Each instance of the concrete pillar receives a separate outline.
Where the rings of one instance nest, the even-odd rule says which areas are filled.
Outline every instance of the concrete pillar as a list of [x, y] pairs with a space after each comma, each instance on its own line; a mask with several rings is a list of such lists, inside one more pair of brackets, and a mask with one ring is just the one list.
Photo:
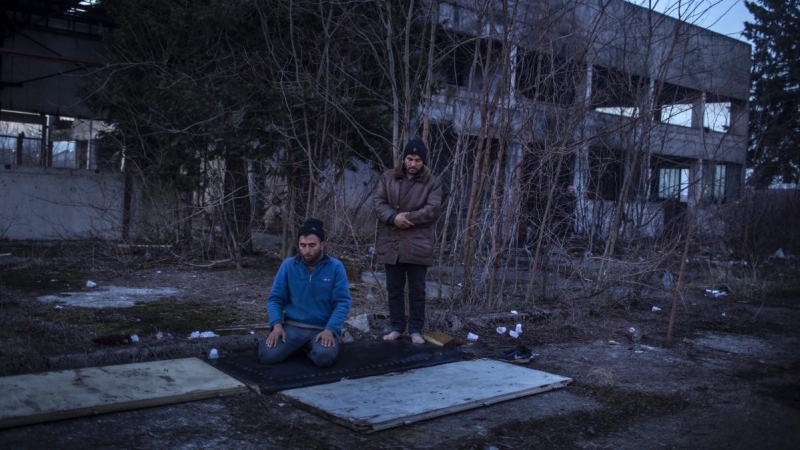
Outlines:
[[702, 91], [702, 94], [693, 102], [692, 107], [691, 128], [698, 129], [703, 129], [704, 125], [705, 113], [706, 93]]
[[749, 106], [746, 101], [732, 100], [730, 103], [730, 133], [739, 136], [747, 136], [749, 117]]
[[[589, 183], [589, 148], [588, 141], [585, 137], [581, 136], [583, 144], [577, 149], [574, 160], [573, 175], [572, 183], [575, 188], [577, 197], [575, 212], [575, 233], [579, 234], [583, 232], [587, 222], [588, 202], [586, 194]], [[588, 110], [591, 106], [593, 73], [593, 66], [589, 64], [586, 70], [583, 89], [579, 91], [582, 95], [581, 102], [584, 108]]]
[[687, 203], [687, 207], [689, 211], [696, 211], [701, 205], [703, 190], [703, 159], [697, 159], [692, 161], [689, 173], [690, 179]]

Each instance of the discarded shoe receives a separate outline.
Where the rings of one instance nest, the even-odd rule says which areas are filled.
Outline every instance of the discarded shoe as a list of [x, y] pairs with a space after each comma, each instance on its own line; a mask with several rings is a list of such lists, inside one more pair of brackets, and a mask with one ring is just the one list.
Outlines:
[[504, 353], [496, 357], [496, 359], [509, 362], [522, 364], [529, 363], [533, 356], [533, 352], [524, 345], [520, 345], [514, 349]]

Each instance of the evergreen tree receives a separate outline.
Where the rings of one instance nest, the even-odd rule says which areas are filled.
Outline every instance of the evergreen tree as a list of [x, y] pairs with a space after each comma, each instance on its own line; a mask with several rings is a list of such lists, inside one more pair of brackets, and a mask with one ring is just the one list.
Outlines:
[[750, 138], [749, 163], [754, 170], [749, 182], [754, 186], [765, 187], [776, 181], [796, 184], [800, 179], [800, 0], [758, 0], [758, 2], [744, 2], [754, 17], [754, 22], [745, 22], [745, 36], [754, 43], [752, 70], [752, 93], [750, 119]]

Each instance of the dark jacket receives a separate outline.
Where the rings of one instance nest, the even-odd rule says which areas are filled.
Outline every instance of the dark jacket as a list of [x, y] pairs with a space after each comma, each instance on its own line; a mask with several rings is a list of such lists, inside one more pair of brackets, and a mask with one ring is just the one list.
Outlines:
[[[397, 167], [382, 174], [373, 198], [375, 211], [378, 217], [378, 229], [376, 252], [378, 262], [388, 264], [405, 263], [429, 266], [434, 265], [435, 224], [438, 219], [443, 196], [441, 181], [431, 173], [427, 166], [423, 166], [423, 170], [415, 179], [407, 180], [402, 164]], [[395, 227], [393, 221], [396, 215], [402, 212], [409, 212], [407, 217], [415, 226], [405, 230]]]

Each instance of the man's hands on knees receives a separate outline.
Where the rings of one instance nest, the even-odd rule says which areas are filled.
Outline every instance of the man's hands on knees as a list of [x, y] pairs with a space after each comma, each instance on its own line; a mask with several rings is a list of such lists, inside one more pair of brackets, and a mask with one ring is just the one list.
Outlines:
[[273, 326], [271, 331], [266, 340], [266, 345], [271, 348], [276, 346], [279, 339], [285, 342], [286, 340], [286, 334], [283, 328], [282, 324], [278, 323]]
[[317, 335], [315, 341], [321, 343], [325, 347], [336, 347], [336, 342], [333, 334], [330, 330], [326, 329]]

